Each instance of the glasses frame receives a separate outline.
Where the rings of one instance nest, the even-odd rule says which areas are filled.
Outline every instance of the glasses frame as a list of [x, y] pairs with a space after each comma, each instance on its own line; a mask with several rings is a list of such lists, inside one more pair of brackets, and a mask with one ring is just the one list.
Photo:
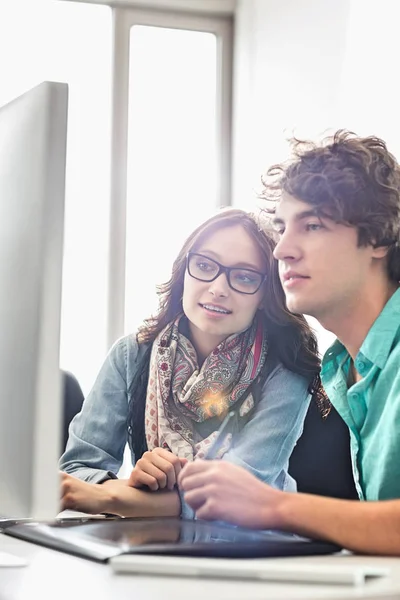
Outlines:
[[[267, 275], [254, 269], [235, 267], [228, 267], [224, 266], [216, 260], [202, 254], [190, 251], [186, 255], [186, 270], [191, 277], [199, 281], [210, 283], [215, 280], [223, 273], [226, 275], [227, 283], [232, 290], [238, 293], [246, 295], [253, 295], [257, 293], [265, 282]], [[232, 271], [236, 271], [238, 270], [253, 273], [261, 276], [261, 281], [256, 290], [249, 292], [239, 290], [233, 286], [230, 279]], [[193, 275], [190, 271], [189, 263], [192, 256], [198, 256], [217, 265], [218, 269], [217, 273], [210, 279], [203, 279]]]

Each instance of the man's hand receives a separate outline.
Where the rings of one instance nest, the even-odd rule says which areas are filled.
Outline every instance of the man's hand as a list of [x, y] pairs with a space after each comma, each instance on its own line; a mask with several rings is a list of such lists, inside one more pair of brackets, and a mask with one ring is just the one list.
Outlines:
[[162, 448], [155, 448], [154, 450], [145, 452], [141, 458], [137, 462], [128, 480], [128, 485], [136, 488], [146, 486], [153, 491], [164, 489], [172, 490], [175, 486], [182, 468], [187, 463], [187, 459], [181, 458]]
[[92, 514], [97, 514], [107, 512], [107, 508], [112, 503], [112, 498], [108, 487], [101, 484], [94, 484], [85, 482], [71, 475], [61, 472], [61, 510], [69, 509]]
[[263, 483], [244, 469], [226, 461], [207, 461], [197, 460], [183, 468], [178, 481], [180, 488], [184, 490], [186, 502], [195, 510], [197, 518], [212, 520], [222, 520], [246, 527], [263, 529], [279, 527], [278, 503], [283, 493]]

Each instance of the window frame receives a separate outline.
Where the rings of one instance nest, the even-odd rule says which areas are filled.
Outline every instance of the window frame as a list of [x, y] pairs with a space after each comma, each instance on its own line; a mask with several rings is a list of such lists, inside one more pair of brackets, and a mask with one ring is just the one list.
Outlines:
[[108, 348], [124, 333], [125, 306], [126, 236], [127, 206], [128, 115], [129, 93], [129, 48], [131, 28], [136, 25], [181, 29], [211, 33], [217, 37], [217, 88], [216, 101], [217, 129], [216, 133], [218, 186], [217, 194], [218, 206], [231, 206], [232, 98], [233, 37], [233, 19], [231, 15], [217, 16], [147, 9], [114, 7], [112, 15], [113, 48], [112, 69], [111, 165], [110, 174], [110, 214], [109, 233], [107, 339]]

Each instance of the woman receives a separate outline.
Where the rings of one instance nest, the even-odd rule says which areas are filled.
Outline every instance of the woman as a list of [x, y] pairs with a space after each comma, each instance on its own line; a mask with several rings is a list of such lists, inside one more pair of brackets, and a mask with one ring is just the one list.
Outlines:
[[[287, 472], [289, 457], [300, 434], [311, 394], [319, 396], [319, 364], [316, 341], [304, 318], [290, 314], [286, 309], [273, 255], [274, 242], [258, 225], [256, 219], [242, 210], [228, 209], [210, 218], [190, 235], [175, 261], [170, 281], [159, 288], [160, 302], [158, 314], [146, 321], [137, 334], [123, 337], [112, 348], [80, 413], [71, 423], [67, 448], [60, 462], [62, 477], [62, 507], [94, 513], [104, 512], [128, 516], [176, 516], [193, 517], [193, 511], [184, 501], [176, 485], [179, 473], [186, 462], [204, 456], [228, 410], [235, 410], [234, 427], [220, 451], [220, 458], [244, 467], [263, 481], [283, 490], [295, 490], [295, 483]], [[120, 480], [115, 477], [121, 465], [127, 438], [134, 467], [128, 480]]]

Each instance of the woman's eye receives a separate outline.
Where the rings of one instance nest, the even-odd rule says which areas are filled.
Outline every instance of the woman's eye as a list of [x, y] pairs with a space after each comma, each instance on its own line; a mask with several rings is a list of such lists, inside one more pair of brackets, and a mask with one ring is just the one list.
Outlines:
[[284, 231], [284, 229], [279, 227], [274, 227], [273, 229], [276, 234], [279, 235], [283, 235]]
[[235, 275], [234, 279], [239, 283], [246, 284], [252, 284], [256, 282], [257, 281], [257, 277], [247, 273], [240, 273]]
[[212, 269], [212, 265], [206, 262], [199, 262], [198, 264], [197, 262], [197, 267], [201, 270], [206, 271]]

